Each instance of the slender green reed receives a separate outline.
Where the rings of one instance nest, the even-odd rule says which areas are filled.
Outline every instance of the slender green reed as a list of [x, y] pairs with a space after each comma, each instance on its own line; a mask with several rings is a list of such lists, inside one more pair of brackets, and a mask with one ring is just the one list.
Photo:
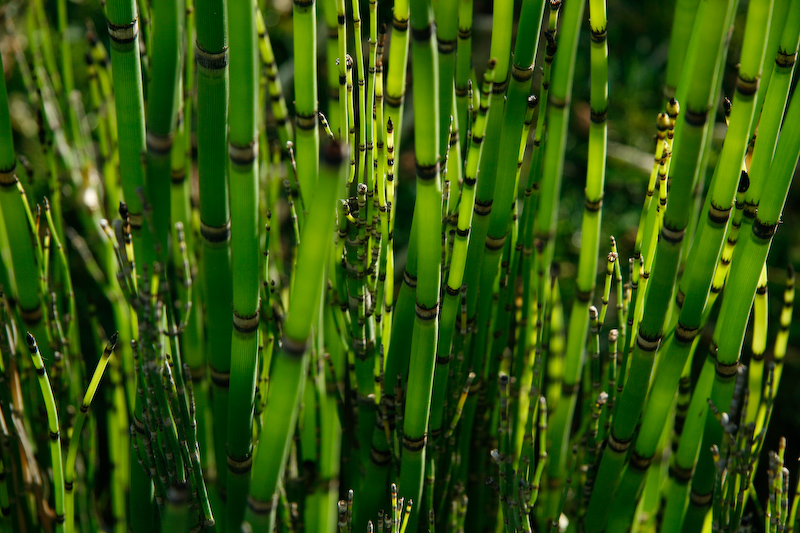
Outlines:
[[226, 525], [228, 531], [238, 531], [244, 516], [252, 459], [252, 435], [253, 411], [258, 362], [259, 291], [258, 148], [258, 85], [259, 61], [256, 34], [256, 16], [254, 6], [247, 2], [231, 2], [228, 6], [228, 30], [230, 50], [229, 156], [230, 160], [229, 177], [231, 212], [231, 274], [237, 280], [233, 285], [233, 329], [231, 349], [231, 389], [228, 406], [227, 451], [227, 504]]

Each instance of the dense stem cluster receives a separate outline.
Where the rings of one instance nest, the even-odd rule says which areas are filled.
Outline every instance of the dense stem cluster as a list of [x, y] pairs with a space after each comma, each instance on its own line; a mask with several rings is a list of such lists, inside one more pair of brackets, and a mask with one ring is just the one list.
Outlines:
[[[799, 506], [783, 437], [771, 452], [767, 436], [790, 342], [795, 276], [768, 263], [800, 155], [800, 100], [790, 94], [800, 39], [800, 1], [677, 0], [652, 157], [635, 192], [643, 206], [618, 242], [605, 227], [624, 213], [603, 213], [608, 180], [619, 171], [611, 154], [617, 108], [608, 82], [615, 69], [614, 35], [623, 30], [604, 0], [493, 0], [488, 42], [484, 14], [471, 0], [296, 0], [284, 6], [255, 0], [106, 0], [83, 38], [77, 38], [77, 5], [58, 0], [55, 14], [37, 0], [2, 7], [0, 108], [0, 531], [202, 531], [373, 532], [742, 531], [756, 520], [769, 532], [792, 531]], [[561, 202], [577, 173], [584, 192], [571, 231]], [[585, 123], [585, 167], [571, 162], [575, 122]], [[738, 63], [734, 84], [727, 85], [725, 65]], [[561, 249], [572, 235], [578, 253]], [[726, 131], [719, 149], [714, 131]]]

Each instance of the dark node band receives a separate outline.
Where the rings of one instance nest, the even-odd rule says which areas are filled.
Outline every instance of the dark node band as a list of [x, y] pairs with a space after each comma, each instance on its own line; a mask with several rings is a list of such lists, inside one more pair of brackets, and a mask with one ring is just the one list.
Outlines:
[[141, 435], [145, 435], [146, 431], [145, 426], [143, 421], [141, 420], [136, 416], [134, 416], [133, 421], [133, 425], [135, 429], [136, 432]]
[[752, 201], [745, 200], [744, 202], [743, 211], [744, 217], [750, 219], [755, 219], [757, 212], [758, 207], [758, 203], [750, 202]]
[[736, 376], [738, 370], [739, 364], [737, 360], [732, 363], [724, 363], [718, 360], [717, 360], [715, 364], [715, 370], [717, 375], [722, 379], [730, 379]]
[[246, 453], [242, 458], [235, 458], [228, 454], [227, 457], [227, 461], [228, 471], [232, 473], [241, 475], [249, 473], [252, 467], [253, 458], [251, 453]]
[[699, 333], [699, 327], [690, 327], [683, 324], [679, 321], [676, 327], [675, 334], [675, 339], [683, 343], [691, 343]]
[[401, 19], [394, 17], [392, 24], [393, 28], [397, 31], [403, 32], [407, 31], [409, 24], [409, 18]]
[[58, 431], [52, 432], [54, 431], [49, 431], [49, 439], [55, 441], [59, 439], [59, 433]]
[[133, 42], [137, 39], [139, 31], [138, 24], [138, 17], [129, 23], [120, 25], [115, 24], [110, 21], [107, 22], [108, 33], [111, 40], [119, 44], [129, 44]]
[[391, 107], [397, 108], [401, 106], [403, 102], [403, 95], [396, 96], [387, 94], [384, 97], [385, 103]]
[[230, 236], [231, 226], [230, 220], [221, 226], [210, 226], [206, 224], [201, 219], [201, 225], [200, 232], [202, 237], [207, 241], [211, 243], [215, 243], [224, 242], [228, 240]]
[[569, 396], [573, 395], [577, 393], [579, 389], [579, 383], [569, 384], [565, 382], [562, 382], [562, 396]]
[[636, 343], [638, 347], [642, 350], [646, 352], [655, 352], [659, 346], [661, 338], [660, 333], [653, 337], [649, 337], [643, 333], [641, 328], [640, 328], [637, 336]]
[[234, 165], [245, 166], [251, 165], [255, 162], [258, 155], [258, 143], [254, 140], [244, 145], [238, 145], [233, 142], [229, 142], [228, 152], [230, 160]]
[[576, 298], [581, 302], [588, 302], [590, 301], [592, 296], [592, 292], [591, 290], [585, 291], [578, 288], [577, 290], [576, 288]]
[[796, 53], [789, 53], [783, 49], [779, 49], [777, 53], [775, 62], [777, 67], [784, 68], [789, 68], [793, 67], [796, 60]]
[[287, 355], [291, 357], [301, 357], [305, 354], [307, 345], [307, 340], [302, 340], [292, 339], [284, 335], [282, 342], [282, 346], [283, 352]]
[[241, 333], [246, 334], [252, 333], [257, 330], [259, 323], [259, 313], [258, 308], [254, 314], [248, 316], [240, 315], [234, 308], [233, 315], [233, 325], [235, 330]]
[[317, 126], [318, 116], [318, 112], [314, 111], [308, 114], [297, 111], [296, 114], [296, 124], [298, 129], [305, 130], [314, 130]]
[[675, 244], [679, 244], [683, 240], [686, 230], [686, 228], [677, 229], [669, 227], [666, 223], [662, 226], [661, 237], [668, 242]]
[[387, 450], [388, 451], [379, 450], [373, 445], [370, 450], [370, 458], [373, 463], [377, 466], [384, 466], [389, 464], [391, 460], [391, 453]]
[[634, 451], [631, 456], [631, 465], [638, 470], [642, 471], [646, 471], [649, 467], [652, 461], [653, 456], [645, 457]]
[[751, 96], [755, 94], [758, 90], [760, 80], [761, 79], [757, 76], [753, 78], [748, 78], [744, 77], [740, 74], [737, 79], [736, 90], [740, 95], [745, 96]]
[[417, 278], [416, 276], [411, 274], [406, 270], [407, 271], [404, 271], [403, 279], [406, 284], [411, 288], [415, 288], [417, 284]]
[[[344, 25], [346, 22], [346, 16], [343, 14], [339, 15], [337, 15], [337, 21], [339, 25]], [[337, 30], [337, 38], [338, 36], [338, 28]]]
[[601, 197], [596, 200], [591, 200], [588, 198], [585, 199], [585, 207], [586, 211], [591, 212], [596, 212], [600, 211], [603, 202], [603, 198]]
[[495, 81], [492, 87], [492, 94], [498, 95], [505, 94], [508, 85], [509, 79], [506, 75], [506, 79], [501, 82]]
[[167, 492], [167, 497], [170, 503], [177, 505], [182, 505], [189, 502], [189, 491], [187, 490], [187, 486], [184, 482], [183, 484], [181, 484], [170, 486]]
[[760, 219], [756, 218], [754, 222], [753, 221], [752, 231], [755, 237], [762, 240], [768, 240], [773, 237], [777, 227], [777, 223], [773, 224], [764, 223]]
[[432, 305], [434, 306], [428, 307], [425, 305], [418, 302], [415, 303], [415, 311], [416, 315], [419, 319], [423, 321], [427, 321], [435, 319], [438, 315], [439, 306], [438, 301]]
[[511, 72], [513, 79], [519, 82], [525, 82], [531, 79], [534, 70], [532, 65], [527, 68], [523, 68], [519, 67], [516, 63], [512, 63], [512, 68]]
[[418, 41], [429, 40], [432, 35], [432, 29], [431, 24], [427, 24], [427, 25], [421, 28], [416, 28], [412, 26], [411, 30], [412, 38], [413, 40]]
[[693, 475], [693, 467], [684, 468], [679, 465], [675, 464], [670, 466], [669, 471], [670, 475], [677, 481], [682, 484], [687, 484], [691, 479]]
[[613, 429], [609, 435], [608, 443], [608, 447], [614, 451], [620, 453], [625, 453], [630, 446], [633, 439], [630, 438], [623, 440], [618, 439], [614, 436]]
[[487, 235], [485, 243], [486, 249], [491, 251], [495, 251], [502, 250], [505, 244], [508, 235], [504, 235], [501, 237], [494, 237]]
[[276, 503], [277, 495], [274, 495], [270, 500], [266, 501], [260, 500], [251, 495], [248, 496], [247, 504], [250, 511], [257, 515], [265, 515], [271, 513], [272, 510]]
[[607, 38], [607, 27], [600, 28], [596, 29], [592, 27], [591, 30], [591, 38], [592, 42], [597, 43], [604, 43]]
[[45, 374], [45, 370], [44, 366], [40, 367], [35, 368], [36, 373], [39, 377], [43, 377]]
[[439, 174], [440, 171], [438, 159], [434, 164], [427, 165], [416, 162], [416, 174], [417, 178], [423, 181], [429, 181], [435, 179]]
[[89, 406], [88, 404], [82, 404], [80, 408], [80, 411], [85, 414], [86, 413], [88, 412]]
[[177, 185], [182, 184], [185, 180], [186, 176], [184, 167], [176, 168], [171, 170], [171, 182]]
[[683, 306], [685, 299], [685, 295], [682, 290], [678, 289], [675, 301], [678, 308], [680, 308]]
[[210, 366], [210, 377], [212, 385], [222, 388], [229, 388], [230, 384], [230, 371], [223, 372], [216, 369], [212, 366]]
[[448, 295], [453, 296], [458, 296], [460, 293], [460, 288], [456, 288], [454, 289], [447, 285], [446, 287], [446, 291]]
[[423, 434], [423, 436], [418, 438], [411, 438], [406, 435], [403, 436], [403, 447], [410, 451], [419, 451], [423, 450], [426, 445], [427, 441], [427, 434]]
[[472, 34], [472, 28], [471, 26], [467, 28], [463, 28], [459, 27], [458, 30], [457, 35], [459, 39], [463, 39], [464, 40], [471, 38]]
[[440, 39], [437, 34], [437, 45], [439, 53], [444, 54], [449, 54], [455, 52], [457, 44], [457, 40], [454, 39], [450, 40]]
[[436, 360], [436, 364], [439, 365], [448, 365], [452, 359], [452, 354], [447, 354], [449, 355], [441, 356], [437, 355]]
[[708, 506], [711, 502], [712, 497], [712, 493], [704, 494], [700, 494], [692, 490], [690, 493], [690, 503], [695, 506], [701, 507]]
[[590, 118], [591, 122], [598, 124], [603, 124], [607, 119], [607, 108], [599, 109], [601, 110], [596, 110], [592, 108], [590, 111]]
[[158, 134], [151, 131], [148, 131], [146, 135], [146, 142], [147, 150], [158, 155], [168, 155], [171, 151], [173, 143], [173, 134], [171, 133], [164, 135]]
[[42, 308], [41, 303], [37, 303], [35, 307], [30, 309], [23, 308], [22, 306], [19, 306], [20, 315], [24, 323], [29, 326], [34, 325], [39, 323], [43, 316], [43, 312]]
[[710, 202], [708, 215], [709, 221], [713, 224], [722, 225], [726, 224], [730, 216], [731, 208], [730, 206], [726, 208], [715, 205], [713, 200]]
[[15, 186], [18, 180], [15, 173], [16, 165], [16, 158], [10, 168], [6, 169], [0, 169], [0, 187], [10, 187]]
[[227, 67], [228, 63], [228, 50], [227, 46], [225, 47], [219, 52], [212, 53], [205, 50], [201, 47], [199, 43], [196, 43], [196, 47], [195, 54], [196, 62], [199, 68], [207, 70], [221, 70]]
[[458, 237], [466, 238], [469, 236], [470, 232], [470, 227], [467, 228], [463, 230], [459, 228], [456, 229], [456, 233]]
[[549, 100], [549, 104], [554, 108], [559, 109], [563, 109], [568, 103], [568, 99], [564, 98], [558, 98], [550, 94]]
[[487, 216], [491, 214], [493, 199], [485, 200], [476, 199], [474, 206], [474, 214], [481, 216]]
[[706, 109], [699, 111], [688, 108], [686, 112], [686, 122], [692, 126], [701, 127], [706, 123], [708, 114], [708, 110]]

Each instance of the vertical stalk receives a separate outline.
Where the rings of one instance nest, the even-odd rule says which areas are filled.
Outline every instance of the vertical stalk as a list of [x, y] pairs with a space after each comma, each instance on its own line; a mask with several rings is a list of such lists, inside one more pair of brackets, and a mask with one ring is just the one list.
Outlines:
[[[177, 98], [181, 68], [181, 45], [179, 24], [182, 19], [183, 11], [179, 0], [161, 0], [153, 4], [152, 43], [150, 65], [150, 79], [148, 87], [146, 144], [147, 150], [146, 167], [147, 201], [151, 204], [152, 214], [153, 238], [158, 260], [162, 265], [166, 265], [168, 256], [168, 237], [170, 229], [170, 195], [171, 155], [177, 116]], [[151, 269], [150, 262], [139, 263]]]
[[[230, 255], [230, 220], [228, 196], [228, 160], [226, 156], [228, 112], [228, 33], [226, 0], [196, 0], [196, 45], [195, 54], [197, 69], [197, 128], [200, 219], [200, 232], [202, 239], [202, 291], [205, 296], [206, 352], [211, 378], [211, 402], [214, 424], [214, 457], [217, 468], [217, 486], [220, 498], [224, 500], [227, 480], [227, 459], [226, 450], [232, 328], [229, 311], [232, 300], [232, 285]], [[220, 527], [225, 528], [224, 504], [216, 515]]]
[[442, 194], [440, 172], [439, 99], [438, 54], [434, 46], [436, 34], [433, 24], [430, 1], [425, 0], [411, 0], [414, 114], [415, 130], [415, 159], [417, 180], [417, 197], [415, 206], [416, 250], [418, 264], [415, 309], [416, 315], [413, 332], [404, 416], [400, 489], [407, 501], [415, 501], [410, 518], [410, 533], [415, 533], [422, 500], [428, 425], [437, 340], [441, 262], [441, 210]]
[[[608, 445], [603, 455], [597, 480], [597, 486], [617, 486], [649, 386], [655, 356], [661, 342], [664, 323], [672, 296], [685, 232], [689, 222], [691, 203], [689, 199], [693, 188], [702, 151], [698, 138], [707, 126], [707, 118], [714, 96], [714, 70], [726, 45], [725, 34], [734, 3], [726, 0], [706, 0], [701, 6], [690, 47], [690, 59], [684, 71], [695, 73], [677, 93], [681, 96], [687, 94], [686, 112], [681, 114], [675, 133], [675, 144], [669, 172], [671, 183], [670, 195], [658, 244], [652, 279], [644, 300], [644, 312], [639, 326], [623, 391], [616, 407]], [[614, 491], [605, 490], [593, 492], [586, 523], [598, 524], [597, 528], [604, 526], [609, 510], [608, 502]], [[647, 434], [648, 439], [658, 439], [663, 423]], [[716, 56], [701, 51], [715, 48], [719, 51]], [[643, 466], [648, 463], [646, 455], [639, 463]], [[627, 339], [622, 349], [627, 350], [630, 344]], [[629, 331], [628, 338], [632, 338], [633, 331]], [[675, 368], [683, 368], [680, 361]], [[739, 157], [737, 167], [742, 163]]]
[[294, 46], [296, 131], [297, 176], [301, 192], [305, 195], [306, 203], [310, 205], [319, 169], [319, 145], [317, 86], [317, 32], [315, 0], [293, 0], [293, 32]]
[[299, 413], [299, 403], [303, 391], [309, 359], [309, 336], [321, 299], [324, 272], [333, 239], [336, 199], [343, 186], [347, 164], [347, 153], [338, 142], [332, 141], [323, 151], [322, 169], [303, 230], [297, 257], [296, 279], [305, 281], [296, 285], [290, 299], [287, 317], [283, 327], [283, 338], [280, 351], [273, 357], [268, 401], [262, 430], [254, 461], [253, 477], [247, 502], [246, 519], [256, 531], [272, 531], [275, 523], [279, 488], [287, 461]]
[[254, 2], [248, 0], [228, 3], [228, 33], [230, 42], [229, 159], [229, 176], [231, 207], [231, 273], [237, 281], [233, 285], [233, 331], [231, 345], [231, 389], [228, 409], [227, 454], [228, 480], [227, 531], [239, 531], [244, 514], [252, 460], [252, 424], [257, 371], [259, 310], [258, 153], [258, 100], [259, 66], [255, 10]]
[[[559, 199], [566, 146], [567, 130], [579, 30], [585, 6], [583, 2], [567, 2], [563, 10], [558, 49], [552, 68], [552, 77], [547, 104], [548, 110], [547, 141], [545, 145], [537, 214], [534, 224], [534, 235], [545, 244], [539, 269], [547, 271], [553, 258], [555, 222], [558, 214]], [[548, 498], [548, 516], [554, 512], [558, 504], [562, 480], [567, 476], [566, 465], [569, 447], [569, 433], [576, 403], [577, 384], [585, 354], [585, 348], [588, 331], [587, 313], [573, 310], [570, 321], [562, 390], [566, 394], [560, 399], [550, 422], [550, 434], [553, 438], [548, 468], [553, 496]]]

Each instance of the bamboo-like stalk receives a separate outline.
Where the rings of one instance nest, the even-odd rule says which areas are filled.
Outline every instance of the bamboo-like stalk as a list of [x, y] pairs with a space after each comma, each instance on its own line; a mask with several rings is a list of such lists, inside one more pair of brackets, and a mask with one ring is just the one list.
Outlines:
[[[534, 235], [544, 243], [544, 250], [540, 268], [548, 269], [553, 257], [553, 232], [558, 209], [567, 133], [567, 120], [569, 112], [579, 29], [583, 16], [584, 2], [567, 2], [563, 10], [558, 49], [553, 65], [552, 77], [547, 104], [548, 112], [547, 140], [544, 151], [539, 206], [534, 225]], [[560, 400], [549, 423], [552, 440], [548, 471], [551, 480], [554, 497], [548, 499], [548, 514], [552, 515], [558, 503], [561, 483], [567, 474], [566, 463], [569, 447], [569, 431], [574, 413], [576, 399], [575, 388], [585, 354], [584, 350], [588, 328], [587, 316], [572, 312], [570, 322], [565, 364], [563, 391], [568, 394]]]
[[255, 8], [250, 2], [230, 2], [228, 6], [228, 31], [230, 46], [229, 156], [230, 160], [229, 175], [231, 206], [231, 274], [236, 280], [233, 286], [233, 331], [231, 349], [231, 389], [228, 410], [227, 449], [227, 491], [228, 495], [226, 523], [228, 532], [238, 531], [244, 516], [252, 459], [252, 427], [254, 398], [257, 373], [259, 308], [258, 169], [258, 84], [259, 60], [257, 43]]
[[670, 38], [664, 92], [665, 97], [670, 98], [674, 97], [685, 67], [694, 26], [698, 12], [699, 0], [679, 0], [675, 4], [672, 28]]
[[[747, 138], [754, 109], [755, 94], [763, 55], [764, 42], [768, 25], [769, 9], [760, 18], [757, 13], [748, 18], [748, 40], [743, 46], [745, 50], [762, 50], [762, 57], [750, 55], [742, 58], [751, 62], [742, 63], [735, 102], [729, 128], [720, 161], [715, 170], [707, 219], [693, 243], [687, 262], [688, 268], [681, 281], [680, 294], [688, 295], [682, 302], [674, 336], [666, 345], [661, 356], [657, 376], [645, 410], [642, 435], [637, 441], [631, 466], [639, 470], [639, 487], [643, 481], [641, 472], [646, 470], [655, 452], [658, 428], [663, 427], [666, 403], [676, 390], [681, 369], [685, 365], [701, 326], [706, 302], [714, 276], [714, 269], [719, 261], [731, 206], [738, 182], [739, 172], [747, 143]], [[721, 199], [717, 186], [725, 185]], [[629, 475], [634, 475], [629, 467]]]
[[[145, 179], [141, 156], [146, 151], [145, 124], [141, 61], [138, 48], [139, 28], [138, 12], [134, 0], [114, 0], [106, 4], [108, 30], [111, 43], [111, 57], [119, 148], [120, 177], [137, 257], [143, 265], [151, 265], [155, 258], [153, 240], [143, 219], [143, 207], [139, 194], [144, 190]], [[155, 512], [153, 486], [143, 470], [131, 459], [130, 472], [131, 479], [130, 502], [131, 527], [135, 531], [152, 531]], [[135, 422], [140, 435], [144, 430], [141, 420], [142, 406], [137, 397], [135, 409]], [[132, 449], [131, 458], [135, 457]]]
[[299, 404], [309, 360], [308, 345], [314, 316], [319, 305], [323, 284], [323, 274], [328, 258], [334, 226], [335, 203], [337, 195], [344, 183], [347, 157], [346, 152], [338, 142], [331, 141], [322, 152], [322, 170], [303, 230], [303, 234], [298, 252], [295, 275], [306, 283], [296, 285], [290, 299], [289, 314], [284, 324], [281, 350], [273, 357], [269, 397], [259, 444], [254, 457], [253, 477], [247, 502], [246, 519], [254, 529], [271, 530], [275, 521], [279, 486], [286, 464], [299, 409]]
[[[663, 327], [677, 273], [680, 251], [690, 214], [688, 198], [696, 180], [698, 159], [702, 151], [698, 138], [707, 126], [707, 117], [711, 102], [715, 67], [725, 46], [724, 33], [728, 27], [726, 22], [733, 10], [733, 2], [708, 1], [702, 4], [689, 48], [690, 59], [685, 68], [693, 68], [694, 76], [678, 89], [679, 98], [686, 94], [686, 112], [681, 115], [675, 133], [676, 140], [669, 172], [672, 179], [670, 197], [664, 217], [651, 283], [644, 302], [644, 310], [631, 357], [630, 368], [625, 378], [624, 388], [617, 405], [608, 445], [602, 459], [597, 481], [598, 486], [616, 486], [621, 474], [648, 388], [656, 351], [661, 341]], [[601, 529], [609, 512], [608, 501], [614, 492], [610, 491], [594, 491], [586, 520]], [[717, 55], [703, 54], [701, 58], [695, 51], [714, 49], [718, 50]], [[627, 339], [622, 348], [627, 351], [630, 343]], [[650, 431], [648, 438], [659, 438]], [[633, 339], [632, 329], [627, 337]], [[679, 370], [684, 364], [677, 364]]]
[[[14, 146], [5, 80], [0, 80], [0, 207], [11, 260], [6, 266], [9, 280], [14, 280], [13, 290], [23, 324], [41, 338], [46, 339], [47, 335], [45, 327], [43, 306], [39, 294], [39, 287], [36, 247], [38, 243], [38, 239], [34, 240], [36, 246], [32, 246], [32, 229], [28, 218], [25, 194], [16, 172], [17, 164]], [[50, 357], [50, 349], [46, 347], [45, 356]]]
[[473, 103], [469, 95], [469, 86], [474, 76], [472, 61], [473, 0], [459, 0], [458, 11], [458, 26], [456, 52], [455, 91], [458, 124], [461, 129], [459, 134], [462, 152], [466, 152], [467, 146], [467, 135], [473, 126], [471, 122], [472, 118], [468, 111], [469, 105]]
[[[494, 67], [496, 62], [490, 61], [482, 83], [479, 110], [472, 129], [468, 133], [468, 145], [465, 169], [465, 176], [459, 206], [456, 234], [447, 281], [440, 319], [439, 339], [437, 346], [437, 375], [443, 374], [452, 357], [453, 339], [456, 329], [456, 317], [461, 305], [461, 294], [475, 200], [475, 191], [489, 109]], [[444, 397], [446, 390], [446, 375], [434, 380], [434, 393], [433, 410], [431, 414], [431, 437], [437, 437], [444, 422]]]
[[[744, 329], [749, 318], [757, 286], [788, 192], [800, 154], [800, 135], [789, 128], [782, 130], [767, 180], [768, 187], [764, 191], [751, 231], [734, 253], [729, 280], [730, 287], [738, 287], [740, 298], [723, 299], [722, 319], [718, 327], [727, 334], [719, 337], [710, 400], [716, 406], [729, 405], [733, 394], [733, 384], [730, 378], [730, 369], [737, 370], [745, 332], [726, 328], [740, 326]], [[699, 477], [707, 470], [705, 457], [700, 455], [696, 475], [693, 480], [690, 500], [692, 504], [686, 518], [686, 526], [690, 527], [704, 517], [708, 507], [704, 497], [708, 492], [707, 483]], [[719, 441], [719, 433], [711, 422], [707, 419], [702, 443]], [[787, 126], [800, 112], [800, 105], [796, 99], [792, 99], [786, 116]]]
[[[218, 492], [223, 501], [227, 482], [227, 457], [226, 450], [229, 388], [230, 378], [232, 325], [229, 312], [232, 295], [230, 244], [231, 223], [229, 209], [227, 140], [228, 106], [228, 36], [226, 0], [196, 0], [197, 19], [195, 56], [197, 67], [197, 104], [198, 110], [197, 123], [200, 228], [203, 261], [201, 283], [205, 297], [206, 353], [211, 378], [212, 410], [214, 422], [214, 455], [216, 467]], [[225, 527], [224, 505], [216, 515], [221, 528]]]
[[[488, 329], [484, 324], [490, 320], [492, 291], [486, 289], [493, 286], [500, 264], [501, 255], [506, 244], [512, 211], [515, 207], [517, 166], [521, 134], [524, 128], [525, 109], [528, 105], [528, 96], [538, 44], [538, 40], [544, 8], [544, 2], [531, 1], [523, 3], [520, 21], [522, 27], [536, 28], [536, 31], [525, 32], [517, 36], [511, 69], [511, 78], [503, 111], [503, 120], [499, 136], [499, 152], [496, 158], [496, 178], [489, 174], [489, 179], [495, 179], [491, 212], [488, 216], [478, 290], [478, 312], [477, 316], [478, 332], [473, 349], [480, 353], [484, 351], [483, 338], [480, 332]], [[489, 397], [493, 398], [495, 367], [498, 360], [496, 351], [486, 353], [493, 359], [488, 364]], [[481, 368], [483, 362], [477, 357], [472, 361], [476, 368]], [[498, 304], [498, 311], [502, 308], [502, 304]], [[502, 324], [499, 329], [506, 329]], [[476, 234], [475, 239], [481, 238]]]
[[[410, 8], [412, 35], [414, 118], [417, 128], [415, 132], [415, 158], [417, 181], [417, 197], [415, 206], [416, 252], [418, 263], [414, 327], [412, 338], [404, 417], [400, 489], [407, 501], [421, 502], [425, 467], [425, 456], [435, 360], [431, 355], [436, 353], [438, 325], [441, 260], [441, 207], [442, 189], [440, 173], [439, 128], [439, 80], [436, 74], [438, 66], [438, 51], [433, 47], [436, 38], [430, 3], [425, 0], [412, 0]], [[420, 504], [412, 508], [409, 533], [415, 533]]]
[[[146, 170], [147, 198], [152, 214], [153, 237], [158, 259], [162, 264], [166, 264], [168, 256], [168, 237], [170, 229], [170, 196], [171, 154], [178, 110], [176, 105], [181, 71], [181, 61], [180, 28], [183, 12], [182, 3], [177, 0], [167, 0], [155, 3], [153, 10], [152, 40], [146, 121], [147, 125], [146, 143], [147, 149]], [[144, 262], [139, 265], [151, 268], [150, 263]]]
[[136, 44], [139, 36], [139, 18], [134, 0], [114, 0], [106, 4], [109, 37], [111, 42], [111, 58], [118, 130], [119, 146], [120, 176], [125, 200], [131, 215], [131, 227], [137, 253], [142, 265], [152, 264], [154, 258], [153, 242], [143, 218], [143, 208], [140, 195], [145, 185], [145, 174], [140, 155], [146, 151], [145, 132], [145, 122], [142, 79], [140, 58]]
[[[394, 126], [394, 132], [395, 146], [400, 146], [402, 138], [403, 114], [406, 86], [409, 48], [409, 38], [408, 33], [410, 9], [408, 0], [399, 0], [394, 2], [392, 23], [391, 42], [389, 49], [388, 67], [385, 96], [387, 122], [391, 121]], [[340, 32], [340, 51], [342, 38]], [[350, 121], [354, 120], [350, 117]]]
[[319, 153], [320, 145], [318, 125], [318, 115], [319, 109], [317, 99], [318, 90], [317, 77], [317, 32], [315, 0], [294, 0], [293, 5], [295, 76], [296, 145], [297, 159], [297, 177], [302, 195], [306, 195], [306, 202], [310, 203], [319, 170]]
[[62, 457], [61, 442], [57, 409], [50, 381], [47, 374], [42, 357], [34, 337], [28, 332], [27, 337], [27, 345], [38, 379], [46, 409], [47, 415], [53, 476], [53, 491], [55, 495], [55, 533], [63, 533], [65, 529], [65, 508], [64, 475]]
[[118, 334], [114, 333], [105, 348], [86, 391], [77, 416], [70, 441], [65, 465], [64, 490], [66, 498], [65, 506], [66, 533], [74, 531], [75, 522], [74, 509], [74, 494], [75, 464], [83, 426], [90, 406], [117, 342]]
[[328, 99], [327, 118], [334, 133], [347, 131], [342, 128], [343, 123], [341, 115], [339, 83], [339, 70], [338, 63], [340, 59], [338, 51], [338, 11], [337, 6], [338, 0], [324, 0], [320, 5], [323, 11], [326, 29], [326, 50], [325, 54], [327, 71], [327, 89]]

